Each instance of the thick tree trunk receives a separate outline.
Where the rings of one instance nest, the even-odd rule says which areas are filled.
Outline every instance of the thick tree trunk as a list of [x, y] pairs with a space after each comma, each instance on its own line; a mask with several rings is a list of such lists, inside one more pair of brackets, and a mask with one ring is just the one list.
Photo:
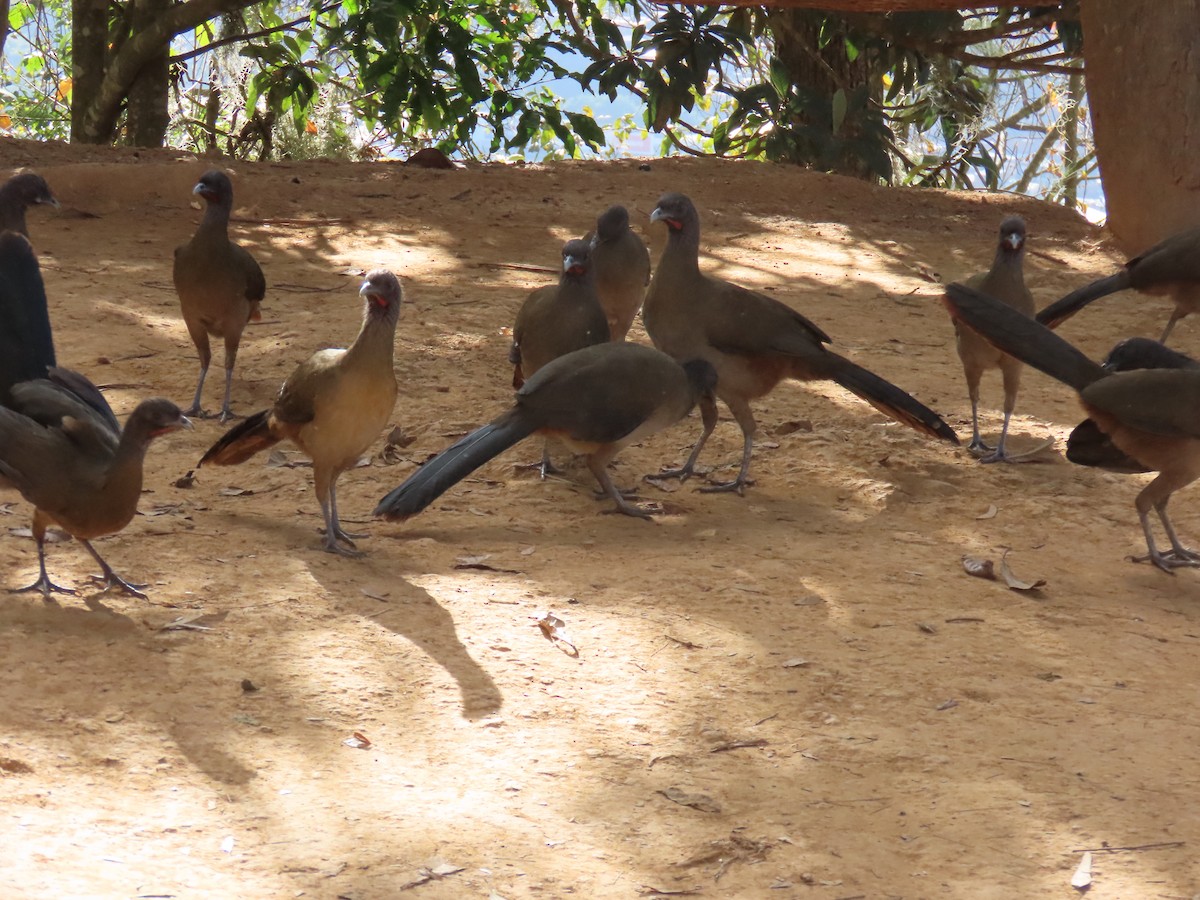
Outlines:
[[1179, 228], [1200, 224], [1200, 48], [1195, 40], [1200, 26], [1200, 0], [1089, 0], [1081, 4], [1087, 84], [1097, 156], [1106, 198], [1109, 226], [1125, 251], [1137, 253]]
[[[138, 73], [130, 87], [127, 104], [126, 140], [130, 145], [142, 147], [160, 147], [164, 145], [169, 121], [169, 46], [164, 46], [161, 52], [150, 58]], [[172, 0], [136, 0], [131, 22], [133, 33], [137, 33], [150, 25], [171, 6]]]
[[107, 0], [72, 0], [72, 62], [71, 141], [90, 143], [83, 135], [83, 120], [85, 111], [92, 106], [105, 72], [109, 38]]
[[[814, 165], [841, 174], [862, 178], [880, 177], [885, 173], [873, 171], [861, 152], [863, 142], [870, 142], [869, 133], [872, 127], [883, 128], [882, 110], [876, 104], [858, 105], [841, 118], [835, 110], [834, 96], [841, 92], [842, 102], [856, 95], [878, 101], [882, 95], [882, 72], [873, 54], [865, 51], [852, 60], [848, 56], [844, 38], [852, 29], [853, 17], [799, 8], [768, 9], [768, 22], [775, 46], [775, 54], [788, 73], [792, 84], [800, 91], [821, 99], [821, 116], [801, 116], [794, 124], [827, 132], [821, 147], [801, 144], [794, 162]], [[835, 36], [822, 47], [820, 39], [823, 27], [827, 34], [832, 30]]]
[[9, 30], [8, 26], [10, 6], [10, 0], [0, 0], [0, 58], [3, 58], [4, 47]]

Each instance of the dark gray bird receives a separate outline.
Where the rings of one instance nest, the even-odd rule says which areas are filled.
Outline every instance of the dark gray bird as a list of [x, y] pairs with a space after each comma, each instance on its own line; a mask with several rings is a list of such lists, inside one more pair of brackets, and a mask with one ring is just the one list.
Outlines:
[[202, 390], [211, 360], [210, 335], [223, 338], [225, 350], [225, 390], [219, 418], [223, 422], [233, 417], [230, 402], [232, 376], [243, 331], [249, 321], [261, 319], [260, 305], [265, 295], [266, 283], [261, 267], [249, 252], [228, 238], [228, 224], [233, 205], [233, 189], [228, 175], [218, 170], [211, 170], [203, 175], [192, 191], [206, 200], [205, 214], [193, 237], [175, 250], [173, 278], [185, 324], [199, 355], [200, 369], [194, 400], [186, 414], [203, 417], [201, 406]]
[[613, 484], [606, 468], [624, 446], [653, 434], [683, 418], [700, 401], [706, 418], [716, 416], [711, 394], [716, 377], [711, 365], [699, 360], [680, 364], [653, 348], [625, 342], [605, 342], [563, 355], [543, 366], [517, 392], [513, 408], [466, 436], [425, 464], [379, 502], [374, 514], [396, 522], [416, 515], [457, 482], [505, 450], [534, 433], [557, 437], [577, 452], [586, 455], [587, 465], [602, 489], [624, 514], [649, 519], [650, 513], [628, 502]]
[[[518, 390], [527, 379], [549, 362], [567, 353], [609, 340], [609, 326], [596, 293], [589, 243], [576, 239], [567, 242], [562, 249], [562, 268], [558, 284], [543, 286], [530, 293], [517, 314], [508, 359], [514, 366], [513, 387]], [[544, 444], [540, 470], [543, 479], [556, 470], [550, 460], [548, 439]]]
[[1130, 288], [1152, 295], [1170, 297], [1175, 305], [1159, 341], [1165, 343], [1178, 320], [1200, 309], [1200, 227], [1174, 234], [1130, 260], [1117, 273], [1089, 284], [1074, 291], [1037, 313], [1037, 320], [1053, 329], [1095, 300], [1110, 294]]
[[[786, 305], [764, 295], [702, 273], [699, 264], [700, 220], [692, 201], [680, 193], [663, 194], [650, 220], [664, 222], [668, 229], [668, 242], [651, 281], [643, 308], [643, 322], [655, 346], [677, 360], [705, 359], [717, 370], [716, 395], [728, 405], [745, 438], [739, 473], [733, 481], [703, 489], [742, 492], [747, 483], [756, 424], [749, 402], [770, 392], [784, 378], [833, 381], [871, 404], [887, 416], [925, 434], [957, 444], [956, 434], [938, 415], [899, 388], [823, 346], [831, 340], [817, 325]], [[682, 468], [667, 475], [688, 476], [712, 428], [707, 427]]]
[[[142, 489], [143, 460], [153, 438], [192, 425], [171, 401], [159, 398], [141, 401], [121, 430], [98, 409], [88, 394], [81, 396], [66, 386], [83, 377], [68, 372], [64, 381], [53, 368], [50, 378], [24, 382], [11, 389], [11, 408], [0, 408], [0, 487], [15, 488], [34, 508], [32, 530], [38, 549], [39, 579], [15, 592], [37, 591], [49, 600], [51, 593], [77, 593], [52, 582], [46, 573], [44, 544], [47, 526], [55, 523], [78, 540], [101, 567], [105, 589], [118, 587], [134, 597], [145, 598], [139, 587], [118, 576], [89, 542], [95, 538], [121, 531], [133, 518]], [[98, 393], [89, 382], [85, 383], [97, 397]]]
[[651, 271], [651, 264], [649, 252], [643, 241], [630, 227], [628, 210], [623, 206], [614, 204], [598, 217], [595, 230], [591, 238], [592, 267], [595, 273], [596, 291], [608, 322], [611, 339], [615, 341], [624, 340], [643, 302]]
[[[968, 328], [964, 329], [955, 321], [956, 345], [967, 383], [972, 412], [972, 439], [967, 448], [978, 454], [981, 462], [989, 463], [1007, 460], [1005, 442], [1019, 387], [1022, 365], [1019, 360], [999, 350], [978, 333]], [[1026, 240], [1026, 224], [1020, 216], [1008, 217], [1001, 223], [996, 253], [990, 270], [968, 278], [966, 285], [1001, 301], [1023, 314], [1032, 317], [1035, 311], [1034, 299], [1024, 283], [1023, 268]], [[985, 370], [1000, 368], [1004, 390], [1004, 418], [1000, 436], [994, 449], [985, 444], [979, 432], [978, 411], [981, 377]]]

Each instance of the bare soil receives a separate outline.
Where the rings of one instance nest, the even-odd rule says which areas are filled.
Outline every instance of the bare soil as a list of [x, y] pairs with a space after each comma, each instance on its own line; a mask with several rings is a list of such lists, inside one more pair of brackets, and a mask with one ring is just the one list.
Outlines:
[[[661, 191], [686, 191], [702, 210], [704, 266], [794, 305], [832, 334], [837, 349], [905, 388], [969, 434], [969, 403], [937, 283], [987, 267], [1001, 217], [1017, 211], [1030, 221], [1029, 284], [1042, 305], [1119, 261], [1079, 216], [1024, 197], [884, 189], [790, 167], [717, 161], [638, 160], [430, 171], [388, 163], [235, 164], [235, 234], [261, 260], [270, 284], [262, 322], [248, 329], [235, 378], [234, 409], [264, 408], [293, 366], [316, 349], [350, 342], [360, 324], [359, 273], [390, 266], [406, 288], [395, 358], [401, 392], [394, 420], [412, 443], [343, 477], [339, 505], [351, 530], [370, 530], [359, 561], [321, 553], [310, 470], [253, 460], [239, 468], [200, 471], [192, 487], [174, 486], [222, 430], [213, 419], [161, 440], [150, 452], [140, 517], [97, 547], [122, 575], [150, 583], [150, 601], [95, 593], [88, 556], [73, 541], [50, 545], [50, 573], [83, 593], [53, 606], [30, 594], [0, 597], [0, 892], [4, 897], [619, 898], [676, 894], [718, 898], [1071, 897], [1070, 877], [1090, 847], [1094, 898], [1192, 897], [1200, 888], [1196, 684], [1200, 675], [1200, 572], [1170, 576], [1128, 559], [1144, 549], [1131, 501], [1145, 478], [1074, 468], [1052, 450], [1035, 463], [987, 466], [889, 421], [837, 387], [788, 383], [757, 404], [756, 485], [742, 497], [641, 485], [641, 499], [662, 509], [653, 523], [606, 514], [582, 465], [545, 482], [518, 466], [539, 456], [533, 440], [504, 455], [403, 526], [371, 521], [372, 505], [425, 459], [511, 402], [506, 330], [527, 291], [552, 279], [562, 241], [588, 230], [606, 204], [624, 202], [658, 258], [665, 235], [647, 217]], [[197, 367], [170, 282], [171, 253], [200, 219], [189, 190], [210, 162], [174, 152], [115, 151], [3, 141], [3, 175], [27, 165], [47, 176], [64, 208], [29, 215], [48, 290], [60, 360], [100, 382], [120, 415], [151, 394], [189, 402]], [[1099, 302], [1061, 330], [1095, 357], [1124, 335], [1160, 333], [1167, 305], [1131, 293]], [[1064, 439], [1082, 414], [1067, 388], [1027, 371], [1013, 427], [1017, 447]], [[25, 502], [10, 494], [0, 512], [0, 587], [18, 587], [37, 573]], [[699, 428], [696, 416], [619, 456], [615, 479], [627, 485], [682, 459]], [[1002, 556], [1022, 579], [1046, 579], [1041, 591], [1021, 592], [964, 573], [962, 556]], [[701, 462], [727, 478], [741, 448], [738, 428], [725, 416]], [[1000, 386], [995, 373], [984, 380], [985, 432], [999, 432]], [[1173, 505], [1181, 534], [1200, 533], [1194, 490]], [[548, 610], [560, 618], [578, 654], [544, 636], [535, 619]], [[1185, 320], [1174, 345], [1200, 351], [1199, 326]], [[204, 402], [219, 405], [220, 353]]]

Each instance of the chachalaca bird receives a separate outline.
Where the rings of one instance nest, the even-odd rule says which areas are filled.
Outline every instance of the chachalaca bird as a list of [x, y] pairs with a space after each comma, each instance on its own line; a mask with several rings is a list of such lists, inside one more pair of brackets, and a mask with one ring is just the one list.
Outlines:
[[248, 251], [228, 238], [228, 226], [233, 204], [232, 182], [224, 172], [212, 170], [203, 174], [192, 191], [206, 201], [205, 213], [193, 237], [175, 250], [173, 277], [186, 327], [199, 355], [200, 369], [194, 400], [187, 414], [204, 417], [201, 408], [202, 390], [211, 360], [210, 335], [223, 338], [225, 349], [225, 391], [219, 418], [222, 423], [233, 417], [230, 405], [232, 375], [243, 331], [248, 322], [261, 320], [260, 304], [265, 295], [266, 283], [261, 267]]
[[0, 404], [8, 404], [12, 387], [20, 382], [46, 377], [48, 369], [56, 364], [55, 353], [45, 291], [37, 258], [27, 238], [15, 231], [0, 232]]
[[[161, 397], [140, 402], [121, 430], [94, 404], [99, 392], [79, 374], [50, 369], [51, 378], [23, 382], [12, 389], [11, 408], [0, 408], [0, 486], [15, 488], [35, 508], [31, 527], [38, 548], [39, 576], [35, 582], [13, 592], [38, 591], [48, 600], [52, 592], [74, 594], [78, 592], [57, 585], [48, 578], [45, 563], [45, 534], [48, 526], [55, 523], [78, 540], [101, 567], [105, 590], [118, 586], [130, 595], [145, 599], [145, 594], [115, 573], [90, 543], [91, 539], [121, 531], [133, 518], [142, 489], [144, 456], [153, 438], [192, 425], [175, 404]], [[70, 387], [80, 379], [92, 393], [79, 396]]]
[[346, 556], [360, 556], [350, 535], [340, 527], [335, 487], [342, 473], [355, 465], [362, 454], [377, 439], [392, 413], [398, 389], [393, 368], [393, 349], [402, 293], [399, 281], [390, 271], [379, 269], [368, 273], [360, 291], [365, 307], [363, 325], [350, 349], [323, 349], [298, 366], [282, 385], [273, 408], [253, 414], [223, 435], [203, 456], [198, 465], [238, 465], [262, 450], [288, 438], [312, 459], [315, 488], [325, 525], [324, 550]]
[[[643, 308], [643, 322], [655, 346], [677, 360], [706, 359], [717, 371], [716, 395], [728, 405], [743, 433], [744, 443], [740, 469], [735, 480], [701, 490], [742, 492], [747, 483], [756, 424], [749, 402], [768, 393], [783, 379], [834, 381], [892, 418], [927, 435], [958, 444], [956, 433], [934, 412], [891, 383], [824, 347], [831, 339], [819, 327], [785, 304], [756, 292], [703, 274], [699, 268], [700, 221], [692, 201], [682, 194], [668, 193], [661, 197], [650, 221], [662, 221], [668, 226], [668, 242], [652, 278]], [[682, 468], [664, 474], [688, 477], [711, 430], [707, 427]]]
[[[1022, 365], [1017, 359], [998, 350], [977, 332], [962, 328], [955, 320], [956, 345], [967, 383], [972, 412], [972, 438], [967, 449], [978, 454], [981, 462], [988, 463], [1008, 460], [1005, 450], [1005, 441], [1019, 386]], [[1020, 216], [1007, 217], [1001, 224], [997, 248], [991, 268], [986, 272], [971, 276], [965, 283], [970, 287], [1002, 301], [1023, 314], [1032, 317], [1035, 312], [1034, 300], [1024, 281], [1023, 272], [1026, 238], [1026, 223]], [[1001, 432], [995, 448], [989, 447], [981, 438], [978, 421], [979, 386], [983, 372], [994, 367], [1001, 370], [1004, 390], [1004, 418]]]
[[23, 173], [10, 177], [0, 188], [0, 232], [13, 231], [27, 237], [26, 212], [29, 206], [43, 204], [58, 207], [59, 203], [52, 193], [46, 181], [41, 176], [31, 173]]
[[639, 236], [630, 228], [628, 210], [622, 205], [613, 205], [598, 217], [595, 231], [591, 236], [592, 267], [595, 273], [596, 292], [608, 322], [611, 340], [618, 341], [624, 340], [643, 302], [651, 271], [649, 250]]
[[1147, 294], [1169, 296], [1175, 305], [1159, 341], [1165, 343], [1178, 320], [1200, 309], [1200, 227], [1174, 234], [1130, 260], [1116, 273], [1075, 290], [1037, 313], [1037, 320], [1051, 328], [1055, 328], [1091, 302], [1112, 293], [1131, 288]]
[[398, 522], [419, 513], [455, 483], [532, 433], [556, 437], [586, 457], [589, 469], [621, 513], [649, 519], [650, 513], [628, 502], [616, 488], [605, 468], [624, 446], [653, 434], [684, 417], [700, 401], [705, 419], [716, 418], [711, 393], [717, 377], [711, 365], [700, 359], [679, 364], [667, 355], [646, 346], [623, 342], [606, 342], [571, 352], [544, 365], [518, 390], [513, 407], [489, 423], [467, 435], [428, 462], [380, 501], [373, 514]]
[[[515, 321], [508, 359], [514, 366], [513, 387], [518, 390], [529, 377], [550, 361], [569, 352], [609, 340], [609, 325], [596, 293], [589, 244], [583, 240], [570, 240], [562, 247], [562, 268], [558, 284], [544, 286], [531, 292], [520, 308]], [[542, 479], [556, 470], [550, 461], [548, 441], [544, 442], [540, 471]]]
[[[1115, 446], [1151, 471], [1160, 473], [1136, 496], [1135, 504], [1149, 553], [1135, 561], [1149, 560], [1165, 572], [1181, 566], [1200, 567], [1200, 555], [1181, 544], [1167, 515], [1167, 505], [1173, 493], [1200, 477], [1200, 369], [1143, 369], [1110, 374], [1048, 328], [988, 296], [963, 285], [948, 285], [943, 300], [955, 319], [976, 330], [996, 346], [1076, 390], [1084, 408], [1099, 430], [1109, 436]], [[1172, 549], [1164, 553], [1157, 549], [1149, 521], [1149, 511], [1156, 511]]]
[[[1080, 423], [1071, 433], [1067, 441], [1066, 458], [1073, 463], [1128, 474], [1144, 473], [1150, 470], [1119, 449], [1091, 418]], [[1148, 369], [1200, 369], [1200, 363], [1149, 338], [1135, 337], [1120, 341], [1109, 353], [1101, 365], [1107, 372], [1115, 372]]]

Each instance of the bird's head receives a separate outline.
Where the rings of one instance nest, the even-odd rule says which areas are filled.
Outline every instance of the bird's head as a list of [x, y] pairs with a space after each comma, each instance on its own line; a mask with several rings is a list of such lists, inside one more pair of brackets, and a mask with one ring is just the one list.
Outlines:
[[59, 207], [59, 203], [52, 193], [48, 184], [42, 176], [32, 173], [21, 173], [11, 178], [4, 186], [6, 193], [15, 200], [27, 206], [42, 204]]
[[397, 277], [387, 269], [375, 269], [367, 274], [359, 292], [366, 302], [368, 316], [392, 317], [398, 316], [402, 295], [401, 285]]
[[562, 275], [577, 278], [582, 278], [587, 275], [590, 268], [590, 244], [582, 239], [573, 239], [564, 244], [562, 251]]
[[1007, 253], [1019, 253], [1024, 247], [1027, 234], [1025, 220], [1019, 216], [1012, 216], [1005, 219], [1000, 226], [1000, 245]]
[[193, 189], [193, 193], [201, 196], [209, 203], [217, 203], [227, 199], [232, 203], [232, 184], [229, 178], [223, 171], [213, 169], [203, 174]]
[[621, 205], [612, 205], [597, 218], [595, 238], [599, 241], [612, 241], [621, 237], [629, 227], [629, 215], [627, 209]]
[[173, 402], [164, 398], [151, 398], [140, 403], [131, 415], [126, 426], [126, 430], [132, 429], [143, 434], [146, 442], [166, 434], [182, 429], [193, 429], [193, 424]]
[[698, 214], [691, 200], [685, 195], [678, 193], [666, 193], [660, 197], [657, 204], [650, 217], [651, 222], [661, 221], [666, 224], [671, 233], [682, 232], [687, 224], [694, 223], [698, 226], [699, 220]]

